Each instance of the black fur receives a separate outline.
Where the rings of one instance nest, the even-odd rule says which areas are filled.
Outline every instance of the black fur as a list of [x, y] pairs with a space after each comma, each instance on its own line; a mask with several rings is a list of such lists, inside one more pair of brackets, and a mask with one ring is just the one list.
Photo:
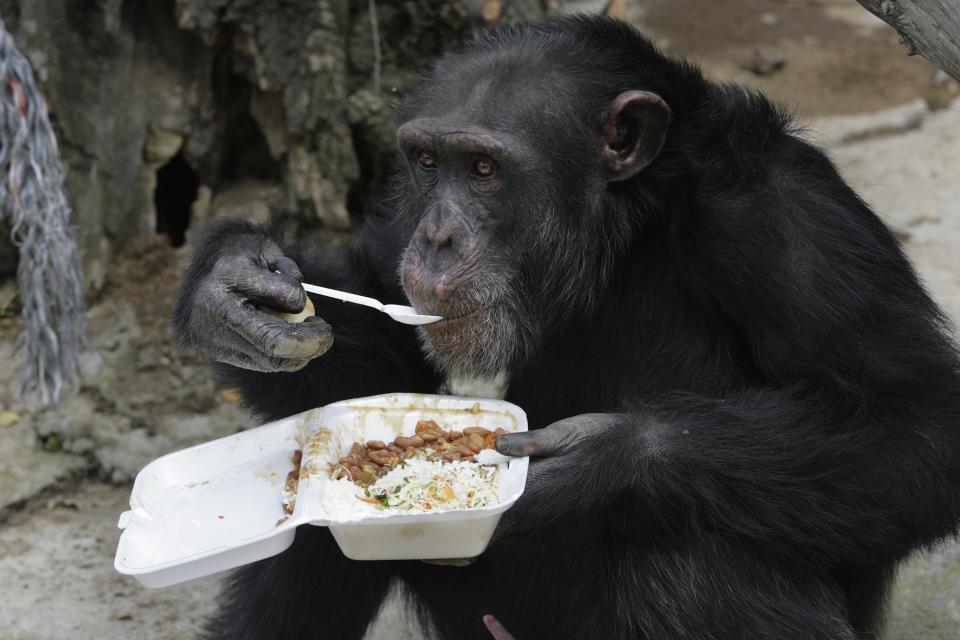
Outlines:
[[[889, 230], [845, 184], [824, 154], [799, 138], [785, 115], [756, 93], [706, 82], [695, 67], [665, 57], [629, 26], [601, 18], [569, 18], [486, 36], [463, 53], [444, 59], [401, 109], [400, 119], [444, 113], [480, 75], [490, 80], [484, 91], [547, 106], [541, 121], [518, 119], [523, 105], [501, 104], [520, 131], [551, 159], [537, 186], [551, 202], [541, 237], [522, 236], [523, 287], [544, 310], [522, 319], [537, 348], [512, 361], [508, 399], [527, 410], [532, 429], [587, 411], [629, 412], [616, 441], [591, 442], [586, 464], [558, 480], [554, 498], [508, 511], [512, 526], [469, 568], [441, 567], [414, 562], [366, 563], [346, 560], [323, 528], [301, 527], [290, 551], [239, 570], [231, 579], [208, 635], [227, 638], [360, 638], [392, 579], [399, 579], [424, 617], [444, 638], [485, 638], [481, 615], [492, 612], [517, 638], [874, 638], [879, 631], [887, 584], [899, 560], [955, 531], [960, 513], [960, 366], [944, 318], [927, 296]], [[336, 400], [389, 391], [435, 391], [441, 380], [421, 354], [414, 331], [359, 308], [317, 299], [318, 312], [335, 328], [334, 348], [298, 373], [263, 374], [220, 366], [219, 372], [265, 418], [276, 418]], [[401, 301], [396, 269], [417, 218], [401, 175], [394, 195], [367, 222], [357, 249], [341, 254], [292, 254], [309, 281]], [[674, 117], [661, 155], [634, 180], [602, 186], [596, 179], [600, 119], [613, 97], [630, 88], [657, 92], [671, 108]], [[185, 293], [220, 246], [230, 244], [237, 228], [225, 227], [203, 239]], [[496, 128], [508, 116], [491, 109], [476, 113], [477, 123]], [[559, 297], [571, 313], [551, 305]]]

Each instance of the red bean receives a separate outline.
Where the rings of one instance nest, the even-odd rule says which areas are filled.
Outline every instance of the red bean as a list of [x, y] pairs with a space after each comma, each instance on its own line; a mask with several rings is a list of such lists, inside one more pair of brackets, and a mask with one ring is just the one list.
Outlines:
[[383, 450], [375, 450], [370, 452], [370, 459], [374, 462], [380, 465], [387, 464], [391, 457], [391, 452]]
[[472, 433], [469, 438], [469, 446], [476, 454], [483, 449], [484, 443], [483, 439], [480, 435], [476, 433]]

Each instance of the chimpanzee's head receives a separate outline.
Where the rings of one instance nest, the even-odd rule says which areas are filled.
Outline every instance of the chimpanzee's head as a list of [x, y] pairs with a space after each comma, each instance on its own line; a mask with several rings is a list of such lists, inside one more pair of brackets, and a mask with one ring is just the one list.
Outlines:
[[410, 301], [422, 313], [441, 315], [445, 320], [420, 328], [428, 355], [447, 373], [488, 376], [509, 369], [530, 354], [551, 331], [588, 314], [638, 230], [640, 210], [626, 194], [662, 152], [672, 112], [651, 79], [671, 64], [634, 30], [614, 21], [598, 23], [594, 48], [585, 47], [581, 24], [576, 41], [565, 38], [569, 19], [487, 36], [463, 52], [443, 59], [400, 107], [398, 138], [407, 167], [400, 186], [401, 213], [415, 229], [400, 263], [401, 282]]

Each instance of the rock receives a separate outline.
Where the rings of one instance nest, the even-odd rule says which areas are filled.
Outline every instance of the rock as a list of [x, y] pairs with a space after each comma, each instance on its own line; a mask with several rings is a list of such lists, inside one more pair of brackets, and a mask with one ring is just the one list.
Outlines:
[[[37, 434], [47, 443], [54, 442], [66, 452], [86, 456], [99, 471], [101, 476], [115, 483], [129, 482], [147, 463], [158, 457], [182, 447], [166, 435], [161, 433], [153, 434], [145, 428], [135, 428], [130, 417], [99, 411], [93, 401], [85, 396], [75, 396], [65, 401], [58, 407], [41, 413], [35, 417]], [[196, 439], [191, 439], [190, 444], [195, 443]]]
[[154, 167], [154, 170], [169, 161], [182, 148], [184, 141], [184, 136], [178, 132], [150, 127], [143, 148], [143, 158], [145, 163]]
[[150, 436], [145, 429], [129, 429], [125, 432], [119, 432], [113, 436], [106, 436], [102, 431], [97, 439], [98, 443], [94, 455], [101, 471], [101, 476], [116, 484], [126, 483], [132, 480], [143, 467], [156, 458], [178, 449], [169, 438], [161, 434]]
[[759, 46], [754, 48], [751, 57], [742, 63], [741, 67], [759, 76], [767, 76], [772, 75], [782, 69], [786, 62], [786, 58], [775, 51], [766, 47]]
[[82, 457], [65, 453], [46, 453], [42, 448], [30, 420], [23, 419], [4, 429], [0, 438], [0, 458], [3, 462], [0, 472], [0, 521], [5, 518], [10, 508], [38, 494], [52, 486], [83, 473], [88, 467], [87, 461]]
[[828, 146], [841, 145], [874, 137], [906, 132], [920, 127], [926, 117], [931, 113], [926, 102], [921, 98], [899, 106], [875, 112], [845, 116], [835, 116], [815, 120], [811, 126], [814, 141], [821, 145]]
[[0, 429], [11, 427], [21, 420], [21, 415], [14, 411], [0, 411]]
[[483, 20], [488, 23], [496, 22], [500, 18], [503, 9], [501, 0], [485, 0], [482, 6], [480, 15]]
[[257, 123], [265, 138], [272, 157], [279, 160], [287, 151], [285, 119], [282, 98], [279, 93], [256, 90], [250, 94], [250, 113]]
[[[213, 194], [212, 190], [206, 185], [200, 185], [198, 189], [197, 197], [191, 207], [191, 220], [190, 229], [199, 229], [209, 220]], [[188, 232], [187, 237], [187, 241], [189, 241], [190, 234]]]
[[241, 183], [229, 185], [221, 190], [213, 199], [210, 206], [210, 215], [215, 218], [224, 216], [237, 217], [260, 224], [271, 222], [273, 211], [279, 211], [281, 207], [281, 193], [278, 186], [262, 181], [248, 180]]
[[[296, 145], [290, 151], [288, 182], [293, 185], [293, 194], [297, 203], [309, 203], [315, 217], [323, 223], [337, 229], [347, 228], [350, 224], [350, 217], [336, 184], [323, 172], [319, 158], [325, 155], [323, 151], [312, 152], [304, 145]], [[326, 149], [336, 155], [346, 154], [347, 150], [343, 145], [343, 134], [325, 142]], [[338, 172], [355, 173], [359, 171], [356, 157], [352, 155], [352, 147], [349, 156], [343, 156], [344, 163]]]
[[605, 15], [618, 20], [626, 20], [628, 16], [628, 4], [627, 0], [609, 0], [604, 11]]
[[157, 425], [157, 431], [168, 438], [176, 444], [177, 448], [181, 448], [227, 436], [236, 433], [246, 427], [252, 426], [250, 417], [245, 411], [236, 405], [220, 404], [207, 414], [192, 414], [178, 413], [165, 416], [159, 419]]
[[231, 434], [250, 424], [249, 417], [239, 406], [225, 402], [216, 403], [210, 374], [205, 368], [184, 364], [176, 354], [171, 358], [164, 349], [155, 345], [140, 346], [140, 330], [130, 304], [109, 304], [97, 306], [90, 314], [97, 320], [91, 323], [91, 341], [98, 349], [101, 364], [91, 375], [89, 366], [84, 368], [83, 392], [64, 399], [59, 406], [36, 413], [34, 426], [45, 447], [85, 456], [104, 478], [116, 483], [129, 481], [150, 461], [169, 452]]
[[94, 453], [96, 448], [106, 442], [115, 442], [120, 436], [131, 429], [130, 420], [122, 416], [107, 415], [97, 411], [95, 401], [87, 395], [75, 395], [65, 399], [56, 407], [38, 413], [34, 418], [36, 432], [45, 442], [56, 441], [66, 451], [79, 454]]
[[96, 356], [85, 354], [82, 371], [94, 377], [82, 379], [82, 383], [87, 387], [107, 384], [117, 376], [126, 376], [137, 369], [139, 358], [139, 342], [143, 335], [139, 325], [134, 307], [128, 302], [99, 304], [88, 311], [88, 321], [87, 334]]

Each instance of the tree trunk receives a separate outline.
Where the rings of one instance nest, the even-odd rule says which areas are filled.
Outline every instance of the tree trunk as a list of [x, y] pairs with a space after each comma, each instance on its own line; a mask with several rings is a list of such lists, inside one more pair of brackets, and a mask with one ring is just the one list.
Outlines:
[[[470, 39], [477, 30], [536, 19], [556, 6], [556, 0], [53, 0], [0, 0], [0, 13], [20, 49], [29, 57], [47, 99], [67, 170], [66, 183], [89, 289], [99, 289], [117, 245], [132, 237], [163, 232], [179, 245], [206, 216], [239, 215], [259, 222], [280, 221], [291, 236], [319, 227], [349, 230], [376, 194], [396, 154], [392, 108], [431, 61]], [[0, 246], [0, 270], [7, 259]]]
[[856, 0], [865, 8], [895, 28], [899, 34], [901, 41], [909, 55], [919, 54], [960, 82], [960, 0]]

